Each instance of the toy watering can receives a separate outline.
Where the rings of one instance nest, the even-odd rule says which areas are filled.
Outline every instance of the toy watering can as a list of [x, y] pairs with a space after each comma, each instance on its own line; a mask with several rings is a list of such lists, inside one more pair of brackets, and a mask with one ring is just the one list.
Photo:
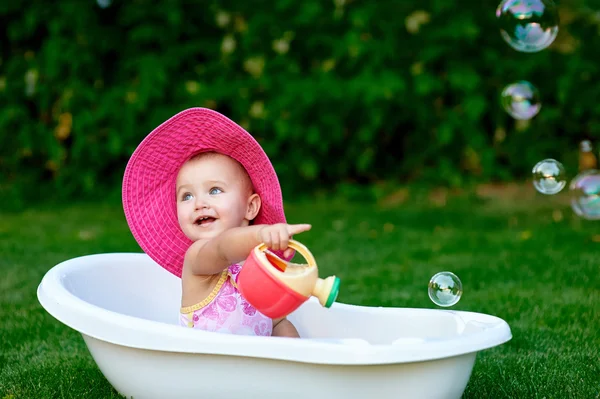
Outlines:
[[314, 258], [308, 249], [300, 243], [294, 240], [290, 240], [288, 246], [300, 253], [309, 264], [295, 264], [287, 262], [268, 250], [267, 246], [263, 243], [254, 248], [245, 262], [244, 266], [238, 276], [238, 287], [241, 293], [248, 302], [264, 315], [273, 319], [284, 317], [291, 313], [312, 296], [316, 297], [322, 306], [329, 308], [336, 299], [339, 291], [340, 280], [337, 276], [332, 276], [322, 279], [318, 277], [318, 269]]

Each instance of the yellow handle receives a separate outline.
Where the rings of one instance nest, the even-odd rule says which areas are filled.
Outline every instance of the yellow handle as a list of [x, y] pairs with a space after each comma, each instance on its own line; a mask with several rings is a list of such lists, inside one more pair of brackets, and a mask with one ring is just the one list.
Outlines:
[[[289, 240], [288, 246], [297, 251], [305, 258], [308, 263], [308, 267], [316, 267], [316, 262], [312, 254], [308, 249], [308, 248], [299, 242], [294, 240]], [[258, 251], [266, 252], [269, 248], [263, 243], [258, 246]]]

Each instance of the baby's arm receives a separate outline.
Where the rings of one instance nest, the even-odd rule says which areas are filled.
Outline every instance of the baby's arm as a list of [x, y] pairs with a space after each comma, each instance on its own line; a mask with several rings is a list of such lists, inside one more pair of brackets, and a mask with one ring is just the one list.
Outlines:
[[208, 241], [197, 241], [192, 244], [186, 253], [184, 262], [190, 266], [191, 273], [195, 275], [211, 275], [219, 273], [232, 264], [245, 260], [253, 249], [258, 245], [263, 242], [270, 248], [274, 250], [286, 250], [291, 236], [301, 232], [310, 230], [311, 226], [307, 224], [290, 225], [286, 224], [276, 224], [274, 225], [258, 225], [233, 228], [226, 231]]
[[286, 318], [281, 319], [273, 321], [273, 327], [272, 336], [285, 337], [300, 338], [299, 334], [293, 324]]

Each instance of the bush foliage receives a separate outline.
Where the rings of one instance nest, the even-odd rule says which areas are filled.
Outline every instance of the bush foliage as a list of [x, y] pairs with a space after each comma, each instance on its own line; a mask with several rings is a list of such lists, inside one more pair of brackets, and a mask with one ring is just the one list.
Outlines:
[[[333, 186], [339, 182], [411, 181], [458, 186], [474, 180], [505, 180], [527, 176], [537, 160], [553, 156], [572, 166], [580, 139], [600, 137], [600, 107], [594, 103], [600, 96], [598, 52], [600, 45], [600, 14], [583, 1], [560, 4], [560, 33], [551, 47], [539, 53], [518, 53], [503, 42], [498, 30], [494, 2], [433, 0], [328, 0], [228, 1], [218, 0], [72, 0], [48, 3], [44, 0], [20, 0], [0, 4], [0, 187], [13, 198], [25, 198], [41, 189], [67, 197], [102, 194], [108, 189], [118, 190], [126, 160], [144, 136], [164, 120], [187, 107], [204, 106], [219, 110], [245, 127], [260, 141], [276, 167], [286, 192]], [[539, 116], [528, 122], [515, 123], [501, 108], [498, 95], [508, 83], [527, 79], [540, 89], [543, 105]]]

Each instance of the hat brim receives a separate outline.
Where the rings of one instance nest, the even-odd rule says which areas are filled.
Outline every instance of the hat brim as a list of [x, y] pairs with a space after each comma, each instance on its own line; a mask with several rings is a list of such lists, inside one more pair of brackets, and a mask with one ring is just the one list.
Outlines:
[[280, 185], [275, 171], [267, 155], [255, 139], [242, 127], [218, 112], [204, 108], [190, 108], [175, 115], [153, 130], [139, 145], [133, 153], [125, 169], [122, 188], [122, 199], [126, 220], [134, 237], [144, 252], [165, 269], [181, 278], [184, 256], [192, 241], [186, 237], [179, 226], [176, 208], [176, 179], [180, 168], [188, 159], [199, 152], [212, 151], [219, 152], [236, 160], [246, 169], [256, 192], [261, 197], [261, 207], [257, 216], [254, 220], [254, 224], [286, 223]]

